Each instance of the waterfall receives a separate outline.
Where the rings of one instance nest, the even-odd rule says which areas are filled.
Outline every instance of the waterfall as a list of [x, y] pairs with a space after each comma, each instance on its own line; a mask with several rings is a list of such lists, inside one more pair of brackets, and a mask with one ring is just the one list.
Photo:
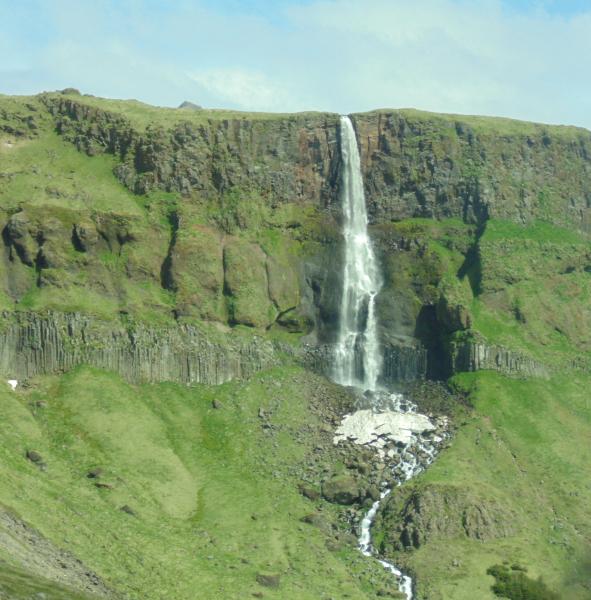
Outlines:
[[382, 358], [378, 339], [375, 309], [375, 300], [382, 284], [379, 270], [367, 229], [368, 221], [359, 154], [355, 132], [350, 117], [342, 116], [340, 122], [340, 146], [342, 166], [341, 198], [344, 218], [343, 231], [345, 245], [342, 295], [339, 332], [335, 351], [334, 380], [342, 385], [358, 387], [365, 390], [376, 390], [382, 366]]
[[[343, 281], [339, 328], [334, 360], [333, 380], [342, 385], [351, 386], [372, 392], [372, 412], [379, 411], [379, 402], [374, 399], [374, 395], [379, 395], [378, 384], [382, 369], [382, 354], [378, 338], [375, 304], [376, 297], [382, 285], [379, 269], [368, 233], [368, 221], [359, 153], [356, 136], [351, 120], [346, 115], [340, 118], [340, 146], [342, 165], [341, 198], [344, 218], [343, 231], [345, 245], [344, 254]], [[359, 549], [367, 557], [375, 556], [371, 541], [371, 527], [381, 502], [390, 492], [390, 488], [384, 487], [380, 500], [376, 501], [361, 522], [359, 541]], [[389, 562], [378, 559], [382, 566], [397, 578], [399, 589], [408, 600], [413, 598], [412, 579]], [[403, 471], [403, 480], [408, 480], [422, 469], [414, 455], [405, 451], [410, 448], [411, 442], [404, 445], [404, 453], [400, 461]], [[398, 414], [414, 411], [414, 407], [403, 407], [400, 394], [392, 394], [390, 400]], [[358, 411], [357, 416], [368, 411]], [[414, 436], [412, 441], [419, 439]]]

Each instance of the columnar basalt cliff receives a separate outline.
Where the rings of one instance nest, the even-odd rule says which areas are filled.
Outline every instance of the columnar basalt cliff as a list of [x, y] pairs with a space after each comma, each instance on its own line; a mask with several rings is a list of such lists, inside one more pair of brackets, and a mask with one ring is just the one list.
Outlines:
[[22, 380], [41, 374], [64, 372], [83, 364], [119, 373], [126, 380], [135, 383], [169, 381], [189, 384], [200, 383], [213, 385], [220, 384], [235, 378], [247, 377], [260, 370], [279, 364], [280, 346], [257, 337], [246, 340], [229, 336], [217, 343], [196, 328], [188, 325], [156, 329], [140, 324], [126, 327], [76, 314], [53, 313], [38, 315], [33, 313], [13, 314], [3, 313], [0, 325], [0, 372], [17, 380]]
[[548, 377], [550, 369], [543, 364], [522, 353], [498, 346], [475, 341], [464, 341], [460, 342], [451, 342], [449, 354], [451, 361], [449, 367], [449, 372], [470, 372], [482, 370], [490, 370], [497, 371], [510, 376], [535, 377]]

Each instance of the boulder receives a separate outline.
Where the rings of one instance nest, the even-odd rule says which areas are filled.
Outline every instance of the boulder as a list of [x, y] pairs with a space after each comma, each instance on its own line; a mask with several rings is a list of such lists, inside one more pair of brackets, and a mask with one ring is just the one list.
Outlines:
[[328, 502], [345, 505], [350, 505], [360, 500], [360, 490], [357, 482], [353, 477], [346, 475], [341, 475], [333, 477], [322, 484], [322, 495]]
[[27, 450], [26, 455], [27, 459], [36, 464], [40, 464], [44, 462], [42, 457], [37, 451], [33, 450]]
[[265, 587], [276, 589], [280, 586], [280, 574], [263, 573], [259, 573], [256, 575], [256, 579], [259, 584]]
[[315, 501], [319, 499], [320, 495], [319, 491], [312, 487], [304, 484], [299, 485], [299, 490], [302, 495], [310, 500]]

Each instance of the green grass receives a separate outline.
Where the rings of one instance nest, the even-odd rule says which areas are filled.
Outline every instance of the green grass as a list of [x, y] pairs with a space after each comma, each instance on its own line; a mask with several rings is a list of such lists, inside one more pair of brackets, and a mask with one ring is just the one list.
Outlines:
[[478, 241], [479, 262], [473, 269], [478, 269], [479, 288], [470, 306], [474, 329], [482, 334], [488, 341], [522, 351], [560, 369], [574, 360], [586, 359], [591, 348], [587, 332], [591, 329], [591, 275], [588, 270], [587, 259], [590, 247], [589, 242], [581, 234], [542, 222], [536, 222], [526, 227], [504, 221], [493, 220], [488, 223], [482, 236]]
[[205, 108], [201, 110], [187, 110], [175, 108], [154, 106], [133, 99], [125, 100], [101, 98], [87, 95], [80, 95], [63, 96], [58, 93], [48, 93], [43, 96], [52, 99], [68, 99], [81, 104], [117, 114], [129, 120], [132, 125], [139, 129], [144, 129], [149, 126], [159, 126], [167, 128], [172, 127], [180, 122], [189, 122], [193, 124], [205, 124], [211, 121], [218, 121], [230, 119], [259, 120], [274, 120], [290, 118], [295, 119], [306, 115], [317, 114], [313, 112], [291, 113], [277, 113], [251, 112], [221, 109]]
[[33, 576], [30, 572], [0, 563], [0, 598], [11, 600], [27, 600], [31, 599], [58, 600], [91, 600], [97, 596], [79, 592], [38, 575]]
[[[297, 492], [301, 464], [314, 443], [312, 438], [298, 442], [294, 434], [301, 428], [319, 424], [308, 408], [312, 390], [324, 384], [297, 369], [279, 369], [258, 375], [249, 382], [190, 388], [169, 384], [133, 387], [113, 375], [82, 367], [59, 378], [45, 378], [29, 391], [0, 391], [0, 414], [4, 426], [0, 434], [0, 502], [18, 513], [56, 545], [67, 548], [105, 579], [108, 585], [137, 599], [184, 599], [194, 597], [195, 590], [207, 590], [207, 599], [248, 598], [261, 587], [254, 581], [258, 572], [281, 573], [280, 590], [263, 590], [266, 598], [366, 598], [367, 581], [358, 579], [359, 569], [366, 566], [353, 547], [334, 553], [327, 550], [323, 533], [298, 521], [314, 507]], [[49, 467], [43, 473], [23, 456], [27, 448], [39, 451]], [[85, 473], [98, 466], [105, 470], [100, 481], [113, 485], [113, 489], [97, 489]], [[276, 431], [274, 436], [260, 427], [259, 406], [268, 412]], [[0, 549], [0, 556], [15, 568], [23, 568]], [[138, 514], [134, 517], [119, 509], [127, 504]], [[211, 408], [214, 397], [224, 405], [221, 409]]]
[[[493, 599], [492, 578], [486, 574], [488, 568], [506, 560], [524, 565], [533, 579], [541, 576], [551, 589], [559, 592], [562, 600], [582, 600], [588, 598], [591, 589], [587, 569], [591, 546], [591, 488], [589, 484], [591, 473], [591, 406], [587, 392], [591, 379], [588, 375], [559, 375], [548, 381], [522, 381], [506, 378], [491, 372], [457, 375], [452, 382], [470, 395], [476, 411], [458, 433], [452, 445], [418, 481], [419, 486], [427, 484], [458, 487], [496, 502], [512, 515], [514, 535], [485, 542], [463, 538], [435, 541], [402, 557], [417, 574], [421, 598], [452, 600]], [[455, 560], [459, 566], [450, 565]]]
[[[0, 134], [0, 155], [2, 163], [0, 185], [0, 207], [6, 210], [13, 211], [23, 204], [34, 207], [48, 207], [69, 210], [89, 210], [138, 216], [143, 213], [135, 196], [116, 180], [112, 172], [115, 162], [114, 157], [107, 155], [96, 156], [91, 159], [80, 153], [69, 143], [50, 130], [41, 130], [37, 138], [20, 140], [5, 134]], [[13, 144], [9, 149], [2, 144], [7, 141]]]
[[505, 220], [492, 219], [487, 221], [485, 229], [481, 239], [482, 242], [492, 242], [509, 239], [516, 240], [527, 240], [545, 243], [568, 244], [582, 244], [589, 245], [589, 241], [582, 233], [554, 225], [550, 223], [542, 221], [536, 221], [527, 225], [523, 225]]
[[500, 135], [504, 136], [513, 135], [525, 136], [532, 135], [542, 135], [547, 132], [554, 136], [569, 139], [579, 136], [588, 137], [589, 131], [583, 128], [563, 125], [549, 125], [500, 117], [496, 117], [472, 115], [436, 113], [409, 108], [395, 109], [382, 108], [365, 113], [370, 115], [374, 113], [391, 114], [398, 114], [405, 117], [410, 122], [420, 123], [431, 122], [439, 126], [444, 125], [450, 130], [455, 130], [456, 124], [460, 123], [469, 126], [474, 132], [479, 134]]
[[[285, 113], [244, 112], [240, 111], [208, 108], [199, 111], [181, 110], [174, 108], [152, 106], [135, 100], [121, 100], [101, 98], [85, 95], [80, 96], [66, 96], [71, 100], [82, 104], [119, 114], [130, 120], [135, 127], [144, 128], [148, 125], [155, 125], [169, 127], [180, 121], [187, 121], [199, 124], [212, 120], [234, 119], [267, 120], [294, 118], [314, 114], [323, 114], [318, 112]], [[547, 125], [496, 117], [434, 113], [408, 108], [403, 109], [380, 109], [363, 114], [370, 115], [374, 112], [399, 114], [411, 121], [422, 123], [434, 122], [447, 125], [450, 130], [455, 130], [456, 123], [460, 122], [469, 126], [476, 132], [484, 134], [505, 135], [541, 135], [549, 131], [554, 136], [569, 138], [588, 133], [585, 129], [569, 126]], [[50, 98], [64, 98], [60, 93], [50, 93], [44, 95]], [[330, 113], [336, 119], [338, 115]]]

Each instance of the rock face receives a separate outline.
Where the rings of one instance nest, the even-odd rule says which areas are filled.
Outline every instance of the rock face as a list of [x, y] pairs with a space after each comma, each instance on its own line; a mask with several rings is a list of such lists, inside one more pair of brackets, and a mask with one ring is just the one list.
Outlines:
[[[420, 216], [432, 218], [457, 217], [470, 222], [482, 223], [489, 218], [507, 219], [516, 222], [528, 222], [538, 218], [548, 219], [556, 224], [588, 231], [590, 212], [588, 180], [591, 168], [591, 133], [582, 129], [549, 127], [497, 119], [485, 123], [476, 118], [395, 111], [376, 111], [353, 116], [361, 148], [366, 190], [375, 222], [380, 222]], [[547, 206], [551, 197], [552, 207]]]
[[510, 376], [537, 377], [549, 377], [549, 371], [545, 366], [532, 358], [518, 352], [499, 346], [473, 341], [465, 341], [463, 342], [452, 342], [449, 354], [451, 362], [450, 368], [452, 372], [487, 370], [494, 370]]
[[451, 486], [425, 485], [421, 487], [396, 489], [386, 501], [376, 523], [376, 527], [384, 531], [385, 535], [381, 550], [385, 552], [419, 547], [431, 541], [465, 537], [480, 540], [484, 540], [501, 538], [514, 534], [511, 516], [499, 503], [480, 497], [472, 497], [462, 490]]
[[[122, 197], [99, 202], [88, 190], [86, 180], [65, 184], [73, 177], [56, 156], [43, 172], [33, 160], [0, 173], [2, 183], [16, 181], [29, 186], [30, 195], [0, 205], [3, 246], [0, 255], [0, 309], [92, 314], [114, 322], [114, 336], [127, 358], [136, 351], [132, 341], [123, 343], [121, 320], [169, 325], [133, 327], [140, 347], [153, 331], [163, 332], [172, 353], [185, 344], [194, 349], [198, 323], [209, 322], [224, 330], [248, 328], [255, 337], [269, 330], [304, 335], [306, 365], [329, 374], [341, 302], [342, 242], [339, 185], [340, 168], [338, 115], [327, 114], [272, 115], [154, 108], [137, 104], [132, 112], [119, 103], [69, 94], [44, 94], [27, 102], [11, 100], [10, 110], [0, 110], [0, 134], [12, 136], [8, 142], [14, 154], [13, 140], [58, 134], [88, 156], [105, 153], [115, 155], [113, 174], [128, 190], [111, 181], [110, 167], [101, 175]], [[560, 234], [549, 244], [545, 234], [529, 239], [501, 227], [495, 236], [484, 235], [495, 219], [506, 219], [514, 228], [537, 220], [567, 227], [574, 236], [588, 231], [591, 200], [591, 134], [586, 131], [516, 122], [393, 110], [354, 115], [371, 223], [370, 232], [384, 280], [375, 307], [384, 357], [383, 382], [446, 377], [458, 370], [494, 369], [511, 375], [544, 376], [547, 368], [523, 353], [473, 336], [477, 329], [474, 300], [531, 330], [539, 347], [557, 330], [588, 351], [588, 328], [572, 325], [591, 321], [582, 300], [563, 311], [550, 310], [541, 299], [538, 306], [517, 286], [552, 276], [556, 291], [563, 290], [567, 274], [591, 270], [591, 252], [575, 239], [567, 249]], [[201, 349], [190, 367], [164, 367], [155, 357], [154, 379], [217, 381], [242, 372], [242, 352], [229, 335], [226, 357], [224, 339], [214, 344], [224, 356], [213, 360], [209, 347]], [[45, 358], [26, 349], [27, 359], [54, 369], [81, 362], [87, 358]], [[119, 369], [133, 379], [150, 379], [132, 359], [124, 358]], [[83, 346], [91, 364], [108, 365], [120, 359], [99, 358], [100, 350]], [[564, 298], [585, 295], [572, 280]], [[78, 157], [93, 171], [100, 161]], [[15, 356], [5, 364], [16, 369]]]
[[0, 328], [0, 373], [13, 373], [21, 380], [40, 374], [66, 371], [82, 363], [120, 373], [127, 380], [133, 382], [171, 381], [188, 384], [193, 383], [219, 384], [236, 377], [246, 377], [259, 370], [277, 364], [279, 360], [274, 344], [256, 337], [242, 340], [227, 336], [217, 342], [209, 338], [198, 329], [189, 325], [158, 329], [140, 325], [127, 328], [112, 322], [105, 322], [78, 314], [53, 313], [42, 316], [30, 313], [12, 315], [4, 312]]
[[[385, 110], [351, 116], [358, 134], [367, 198], [373, 222], [380, 223], [412, 217], [455, 217], [480, 224], [489, 218], [502, 218], [521, 223], [542, 217], [556, 224], [590, 231], [591, 197], [587, 183], [591, 172], [591, 133], [582, 129], [551, 127], [526, 123], [407, 111]], [[47, 96], [45, 102], [54, 117], [59, 132], [89, 154], [106, 151], [120, 156], [123, 164], [115, 170], [119, 179], [139, 194], [155, 188], [184, 193], [216, 194], [235, 186], [259, 190], [272, 202], [312, 201], [322, 206], [338, 204], [338, 115], [309, 113], [279, 117], [239, 117], [223, 120], [204, 119], [203, 123], [180, 122], [169, 129], [152, 127], [140, 132], [125, 117], [84, 104], [71, 96]]]
[[[413, 346], [407, 345], [388, 345], [383, 349], [384, 357], [382, 379], [383, 383], [390, 383], [422, 379], [426, 376], [427, 364], [427, 351], [418, 344]], [[333, 371], [334, 363], [334, 346], [329, 344], [315, 346], [309, 346], [304, 349], [303, 356], [304, 364], [314, 371], [330, 376]]]
[[314, 201], [325, 205], [333, 198], [338, 164], [337, 139], [338, 116], [319, 113], [288, 115], [284, 118], [252, 119], [246, 118], [224, 119], [206, 119], [198, 125], [188, 121], [176, 123], [170, 130], [151, 126], [144, 132], [139, 131], [124, 117], [86, 105], [69, 97], [48, 97], [45, 102], [55, 118], [59, 133], [89, 155], [106, 152], [120, 156], [123, 162], [116, 170], [117, 177], [134, 192], [143, 193], [153, 189], [163, 189], [188, 194], [195, 192], [205, 195], [221, 193], [233, 187], [257, 190], [274, 202]]

